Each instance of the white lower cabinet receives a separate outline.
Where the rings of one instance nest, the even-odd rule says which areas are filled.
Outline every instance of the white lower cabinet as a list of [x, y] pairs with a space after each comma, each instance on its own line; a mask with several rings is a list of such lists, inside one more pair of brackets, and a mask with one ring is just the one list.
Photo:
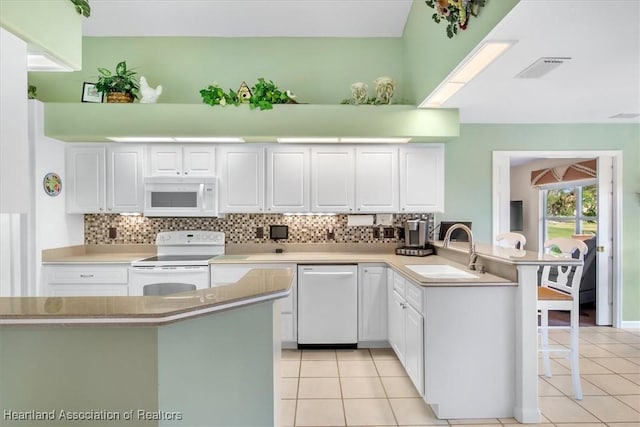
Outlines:
[[294, 276], [291, 293], [285, 298], [280, 300], [281, 320], [281, 332], [282, 346], [286, 348], [293, 348], [297, 347], [297, 269], [296, 264], [220, 264], [216, 263], [211, 265], [211, 286], [222, 286], [237, 282], [239, 280], [252, 269], [275, 269], [288, 268], [292, 269]]
[[119, 265], [89, 264], [69, 264], [43, 265], [44, 291], [45, 296], [128, 296], [128, 277], [129, 263]]
[[[387, 283], [389, 300], [388, 305], [388, 338], [390, 344], [419, 393], [424, 396], [424, 318], [421, 313], [422, 306], [411, 306], [416, 302], [421, 302], [421, 289], [405, 279], [400, 275], [388, 269], [389, 276], [394, 278]], [[404, 282], [402, 286], [398, 286], [400, 282]]]
[[386, 267], [377, 265], [359, 264], [358, 269], [358, 337], [359, 345], [368, 345], [382, 344], [388, 340], [387, 327], [387, 285]]

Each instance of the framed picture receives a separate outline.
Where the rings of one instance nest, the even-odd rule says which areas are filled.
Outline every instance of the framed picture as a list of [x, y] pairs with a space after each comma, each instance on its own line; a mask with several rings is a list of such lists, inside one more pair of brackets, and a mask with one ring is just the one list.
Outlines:
[[96, 88], [95, 83], [83, 82], [83, 88], [82, 97], [81, 101], [84, 102], [99, 103], [103, 102], [103, 93], [98, 91]]

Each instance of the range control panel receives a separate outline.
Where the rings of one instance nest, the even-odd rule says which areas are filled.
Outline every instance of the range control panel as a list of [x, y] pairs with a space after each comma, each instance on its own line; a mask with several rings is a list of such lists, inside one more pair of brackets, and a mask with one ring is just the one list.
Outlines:
[[161, 232], [157, 234], [155, 242], [157, 246], [170, 246], [213, 245], [225, 245], [225, 235], [223, 232], [194, 230], [188, 230], [186, 231], [175, 231]]

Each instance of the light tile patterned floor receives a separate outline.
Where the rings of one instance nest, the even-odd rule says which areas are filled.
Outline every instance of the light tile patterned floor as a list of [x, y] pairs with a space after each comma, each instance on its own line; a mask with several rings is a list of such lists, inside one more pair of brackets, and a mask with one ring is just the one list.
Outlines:
[[[426, 426], [449, 425], [458, 427], [511, 426], [519, 424], [513, 419], [438, 420], [429, 407], [419, 396], [391, 349], [361, 349], [357, 350], [283, 350], [281, 369], [281, 426]], [[552, 359], [553, 378], [540, 377], [539, 384], [540, 405], [543, 417], [541, 425], [563, 427], [640, 427], [640, 329], [626, 330], [603, 327], [580, 327], [581, 374], [584, 397], [582, 401], [573, 400], [569, 364], [565, 358]], [[554, 344], [567, 344], [568, 331], [551, 331], [551, 339]]]

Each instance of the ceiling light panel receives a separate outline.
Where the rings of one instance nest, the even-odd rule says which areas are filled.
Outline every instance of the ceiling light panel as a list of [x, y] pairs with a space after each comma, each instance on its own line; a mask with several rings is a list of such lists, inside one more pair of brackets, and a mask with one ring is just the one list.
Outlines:
[[244, 138], [238, 137], [174, 137], [175, 142], [200, 143], [243, 143], [245, 142]]
[[168, 142], [175, 142], [174, 138], [170, 137], [106, 137], [110, 140], [116, 142], [142, 143]]
[[338, 143], [340, 138], [333, 137], [281, 137], [277, 138], [277, 143]]

